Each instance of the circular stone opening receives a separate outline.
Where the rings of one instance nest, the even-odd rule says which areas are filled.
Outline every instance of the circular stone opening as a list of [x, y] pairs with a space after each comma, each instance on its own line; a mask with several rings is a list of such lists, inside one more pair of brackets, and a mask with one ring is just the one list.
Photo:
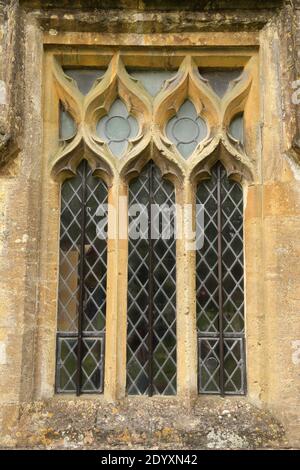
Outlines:
[[173, 134], [175, 138], [178, 142], [187, 144], [197, 140], [197, 139], [199, 135], [199, 128], [197, 124], [197, 123], [190, 118], [179, 118], [175, 123], [173, 127]]
[[120, 142], [128, 139], [130, 134], [130, 126], [127, 120], [127, 119], [124, 118], [120, 116], [115, 116], [108, 119], [105, 125], [105, 132], [109, 140], [114, 141]]

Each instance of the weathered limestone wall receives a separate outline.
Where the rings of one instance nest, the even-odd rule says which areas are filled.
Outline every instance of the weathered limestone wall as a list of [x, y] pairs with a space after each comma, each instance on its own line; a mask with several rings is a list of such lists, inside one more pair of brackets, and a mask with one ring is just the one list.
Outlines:
[[[294, 81], [299, 79], [299, 56], [296, 45], [295, 26], [299, 29], [299, 10], [292, 11], [288, 8], [281, 15], [277, 32], [270, 29], [262, 33], [270, 45], [269, 52], [270, 74], [264, 78], [264, 86], [263, 91], [265, 116], [262, 137], [263, 158], [262, 163], [262, 190], [263, 250], [264, 254], [263, 265], [264, 292], [263, 297], [263, 309], [266, 320], [266, 354], [268, 367], [266, 403], [289, 425], [289, 437], [299, 445], [300, 437], [300, 354], [299, 350], [300, 324], [299, 310], [300, 288], [300, 265], [299, 261], [300, 245], [299, 240], [300, 218], [300, 176], [298, 144], [300, 110], [299, 104], [295, 105], [293, 93], [295, 89]], [[269, 86], [273, 91], [274, 103], [269, 102], [268, 95]], [[280, 130], [278, 134], [274, 128]]]
[[[300, 337], [300, 175], [298, 138], [300, 126], [300, 105], [292, 105], [293, 81], [300, 79], [300, 62], [297, 49], [300, 45], [300, 1], [293, 10], [290, 2], [273, 1], [259, 2], [214, 2], [215, 12], [211, 8], [212, 2], [183, 2], [182, 9], [177, 2], [166, 2], [166, 12], [159, 12], [162, 2], [147, 2], [148, 7], [141, 1], [129, 1], [117, 2], [122, 9], [100, 12], [101, 1], [84, 2], [85, 11], [80, 10], [83, 2], [55, 1], [43, 2], [26, 0], [20, 1], [0, 1], [0, 351], [0, 432], [2, 445], [14, 445], [17, 441], [16, 433], [20, 410], [19, 405], [42, 399], [52, 391], [44, 390], [37, 370], [43, 370], [44, 361], [54, 361], [49, 349], [49, 356], [37, 357], [38, 343], [43, 340], [39, 326], [38, 315], [47, 317], [47, 298], [45, 292], [51, 287], [44, 283], [43, 274], [46, 268], [40, 248], [44, 235], [40, 231], [41, 224], [46, 228], [44, 201], [47, 196], [42, 182], [48, 162], [42, 161], [43, 127], [42, 88], [43, 32], [58, 31], [134, 32], [139, 34], [184, 31], [260, 31], [260, 59], [263, 72], [260, 78], [261, 113], [260, 148], [258, 155], [259, 181], [248, 188], [246, 211], [246, 230], [252, 242], [246, 248], [246, 259], [251, 277], [246, 282], [247, 312], [260, 312], [255, 318], [247, 317], [248, 332], [251, 349], [247, 351], [249, 380], [254, 377], [250, 395], [246, 399], [275, 413], [287, 427], [289, 443], [300, 446]], [[107, 6], [115, 7], [115, 2], [106, 2]], [[249, 8], [241, 13], [240, 8]]]
[[[4, 155], [7, 162], [0, 170], [1, 216], [5, 223], [1, 225], [0, 260], [0, 302], [1, 321], [0, 332], [2, 352], [1, 359], [1, 409], [3, 432], [9, 435], [6, 425], [13, 423], [18, 414], [18, 403], [32, 399], [34, 371], [34, 346], [36, 326], [36, 307], [38, 299], [38, 248], [39, 232], [38, 223], [40, 215], [40, 165], [39, 156], [42, 139], [41, 116], [41, 98], [42, 44], [39, 32], [17, 8], [17, 2], [12, 2], [5, 9], [6, 22], [2, 25], [5, 34], [2, 38], [2, 75], [5, 79], [6, 91], [6, 100], [2, 106], [2, 127], [9, 144], [4, 150]], [[16, 155], [15, 147], [21, 149]]]

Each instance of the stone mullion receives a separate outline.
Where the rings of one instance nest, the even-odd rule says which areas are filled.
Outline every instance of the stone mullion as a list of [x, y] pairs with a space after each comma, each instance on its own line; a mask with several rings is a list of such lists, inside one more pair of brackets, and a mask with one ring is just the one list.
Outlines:
[[110, 400], [115, 400], [125, 396], [126, 380], [126, 331], [127, 309], [127, 281], [128, 251], [127, 228], [127, 195], [128, 191], [127, 186], [117, 175], [108, 191], [108, 200], [109, 204], [112, 209], [108, 217], [108, 231], [107, 270], [107, 299], [105, 353], [105, 384], [104, 393], [106, 398]]
[[189, 179], [187, 177], [183, 182], [183, 184], [176, 187], [177, 221], [178, 238], [177, 241], [177, 257], [176, 261], [177, 265], [177, 385], [178, 395], [187, 399], [191, 398], [197, 394], [197, 343], [196, 320], [196, 278], [195, 274], [196, 264], [195, 250], [191, 249], [191, 241], [189, 232], [193, 227], [191, 219], [195, 213], [195, 202], [194, 191]]

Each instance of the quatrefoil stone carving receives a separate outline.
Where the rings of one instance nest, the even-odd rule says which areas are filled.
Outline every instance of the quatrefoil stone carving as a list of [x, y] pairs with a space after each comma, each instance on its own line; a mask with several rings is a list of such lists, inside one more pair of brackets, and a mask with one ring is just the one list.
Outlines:
[[179, 109], [175, 116], [171, 118], [166, 127], [166, 133], [169, 139], [174, 143], [181, 154], [184, 158], [188, 158], [193, 152], [197, 146], [207, 135], [208, 130], [205, 122], [201, 117], [197, 115], [197, 112], [193, 104], [190, 100], [186, 100]]
[[107, 115], [100, 119], [97, 125], [97, 133], [102, 140], [109, 143], [108, 144], [111, 151], [115, 156], [120, 157], [127, 149], [129, 141], [138, 135], [138, 123], [136, 119], [128, 113], [127, 109], [123, 102], [118, 98], [111, 107]]
[[178, 168], [179, 174], [188, 174], [203, 160], [212, 155], [219, 145], [223, 146], [228, 155], [250, 169], [251, 163], [244, 150], [241, 130], [236, 131], [237, 123], [234, 119], [238, 116], [240, 121], [251, 84], [251, 76], [242, 73], [223, 96], [219, 96], [201, 75], [196, 64], [191, 56], [186, 56], [177, 71], [159, 76], [162, 83], [152, 95], [149, 91], [149, 86], [144, 86], [141, 73], [141, 81], [128, 73], [119, 54], [115, 54], [112, 58], [107, 69], [99, 74], [92, 87], [84, 93], [73, 78], [64, 73], [60, 64], [53, 58], [53, 75], [58, 98], [64, 113], [63, 120], [67, 115], [73, 122], [69, 133], [65, 139], [62, 133], [57, 154], [53, 156], [50, 163], [54, 177], [65, 171], [74, 172], [84, 152], [93, 170], [97, 169], [111, 174], [140, 167], [137, 163], [142, 154], [144, 159], [146, 148], [156, 149], [159, 160], [169, 167]]

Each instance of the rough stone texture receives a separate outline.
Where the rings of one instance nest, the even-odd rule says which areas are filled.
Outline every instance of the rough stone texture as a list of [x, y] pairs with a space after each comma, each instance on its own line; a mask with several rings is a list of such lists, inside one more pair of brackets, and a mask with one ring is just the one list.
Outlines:
[[[292, 81], [300, 78], [300, 64], [297, 48], [300, 43], [300, 1], [243, 2], [185, 2], [178, 12], [178, 2], [153, 2], [131, 1], [113, 2], [46, 1], [0, 1], [0, 332], [0, 441], [2, 446], [37, 447], [64, 447], [131, 446], [168, 448], [257, 447], [300, 446], [300, 361], [299, 352], [300, 330], [300, 266], [299, 262], [300, 204], [300, 176], [298, 139], [300, 126], [299, 108], [291, 103]], [[257, 31], [260, 48], [261, 75], [260, 80], [261, 109], [257, 158], [258, 180], [248, 187], [245, 207], [246, 259], [248, 277], [246, 281], [247, 302], [248, 380], [252, 385], [245, 400], [200, 399], [195, 402], [156, 400], [147, 401], [127, 400], [113, 404], [95, 400], [64, 400], [53, 398], [53, 387], [49, 387], [45, 375], [54, 361], [54, 344], [43, 340], [55, 328], [52, 313], [56, 309], [52, 293], [56, 283], [49, 281], [48, 271], [55, 272], [57, 260], [55, 248], [57, 207], [52, 206], [58, 199], [58, 188], [50, 180], [43, 151], [42, 88], [43, 32], [52, 34], [65, 33], [102, 32], [111, 33], [117, 42], [119, 32], [143, 34], [210, 31], [213, 45], [218, 40], [217, 31], [234, 31], [236, 41], [241, 31]], [[40, 344], [44, 345], [43, 354], [39, 354]], [[283, 423], [285, 432], [276, 419]]]
[[266, 411], [260, 410], [242, 400], [206, 399], [189, 404], [175, 399], [168, 399], [168, 407], [165, 399], [130, 398], [111, 404], [105, 404], [98, 399], [74, 400], [56, 399], [22, 406], [19, 425], [16, 432], [13, 428], [11, 434], [15, 439], [19, 447], [70, 449], [90, 448], [113, 449], [228, 449], [283, 448], [288, 446], [283, 427]]

